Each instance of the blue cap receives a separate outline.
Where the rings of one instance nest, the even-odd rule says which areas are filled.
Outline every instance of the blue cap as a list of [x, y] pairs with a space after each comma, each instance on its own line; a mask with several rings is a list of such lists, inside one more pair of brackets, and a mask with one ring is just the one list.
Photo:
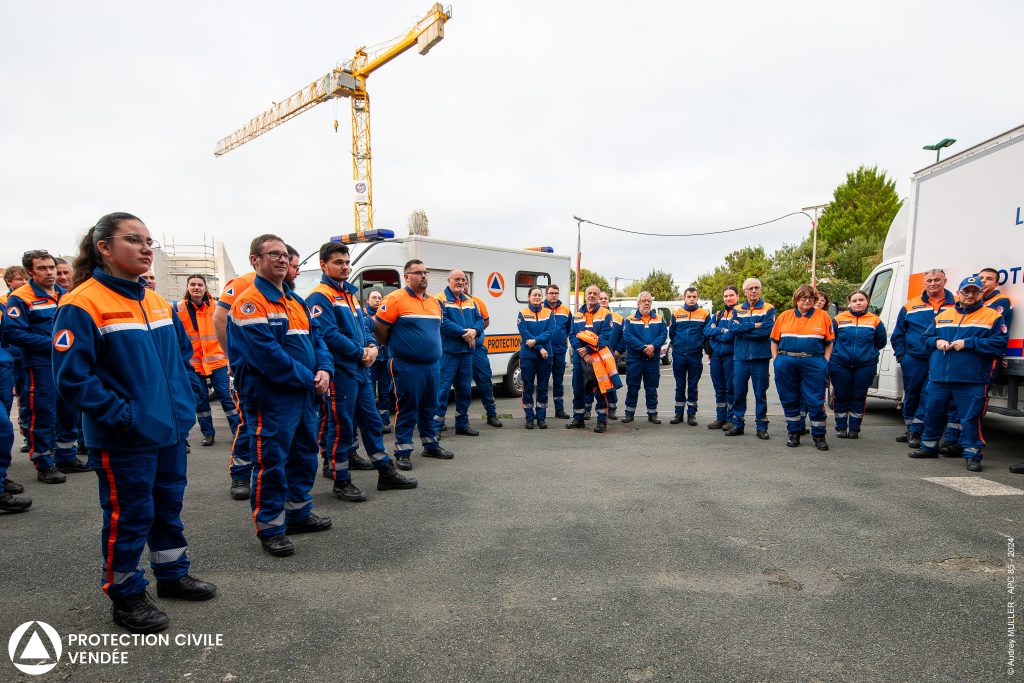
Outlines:
[[980, 279], [977, 275], [973, 275], [965, 278], [961, 281], [959, 286], [959, 290], [963, 290], [967, 287], [975, 287], [979, 289], [979, 290], [983, 290], [984, 288]]

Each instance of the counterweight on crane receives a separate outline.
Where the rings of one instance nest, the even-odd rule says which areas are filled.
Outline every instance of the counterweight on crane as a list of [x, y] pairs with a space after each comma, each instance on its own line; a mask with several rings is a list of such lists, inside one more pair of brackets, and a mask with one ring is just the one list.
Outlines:
[[354, 204], [354, 220], [357, 234], [373, 228], [372, 187], [372, 161], [370, 139], [370, 109], [366, 83], [367, 76], [415, 45], [423, 56], [444, 37], [444, 24], [452, 17], [451, 8], [444, 8], [438, 3], [403, 36], [371, 53], [364, 47], [359, 48], [352, 58], [248, 122], [243, 127], [218, 142], [214, 154], [220, 156], [244, 144], [309, 109], [332, 98], [349, 97], [351, 102], [353, 179], [356, 196]]

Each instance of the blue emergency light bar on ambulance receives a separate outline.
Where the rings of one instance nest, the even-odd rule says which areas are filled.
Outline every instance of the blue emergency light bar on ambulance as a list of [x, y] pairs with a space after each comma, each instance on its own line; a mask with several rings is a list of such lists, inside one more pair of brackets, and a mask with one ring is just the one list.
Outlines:
[[[392, 230], [374, 229], [361, 234], [352, 233], [330, 237], [331, 241], [351, 245], [351, 274], [347, 282], [356, 287], [358, 300], [365, 306], [369, 292], [380, 291], [385, 296], [405, 286], [402, 268], [409, 260], [418, 259], [426, 265], [428, 272], [428, 294], [435, 295], [444, 292], [449, 272], [454, 269], [462, 270], [469, 280], [469, 291], [483, 303], [489, 320], [483, 345], [491, 368], [493, 381], [509, 395], [520, 396], [522, 389], [519, 356], [520, 337], [517, 326], [517, 314], [528, 305], [528, 292], [533, 286], [559, 285], [563, 300], [568, 304], [570, 263], [569, 256], [555, 254], [551, 247], [517, 248], [452, 241], [429, 236], [412, 235], [396, 237]], [[304, 269], [296, 280], [295, 291], [304, 296], [321, 280], [321, 270], [314, 267]], [[308, 258], [316, 258], [317, 251]]]

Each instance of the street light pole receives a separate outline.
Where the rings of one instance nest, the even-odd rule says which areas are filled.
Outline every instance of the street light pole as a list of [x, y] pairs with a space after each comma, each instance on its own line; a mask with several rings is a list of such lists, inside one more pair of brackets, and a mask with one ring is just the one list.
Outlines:
[[940, 152], [942, 148], [950, 146], [956, 142], [956, 139], [949, 138], [945, 138], [938, 142], [930, 145], [923, 146], [923, 149], [932, 151], [936, 151], [936, 163], [938, 163], [940, 159]]
[[577, 221], [577, 242], [576, 265], [576, 274], [574, 292], [575, 307], [578, 311], [580, 298], [579, 295], [581, 272], [581, 226], [584, 219], [574, 216], [572, 218]]
[[813, 210], [814, 214], [812, 221], [812, 233], [813, 235], [812, 244], [811, 286], [816, 289], [816, 257], [818, 229], [818, 222], [819, 212], [825, 208], [828, 204], [823, 204], [801, 208], [804, 212]]

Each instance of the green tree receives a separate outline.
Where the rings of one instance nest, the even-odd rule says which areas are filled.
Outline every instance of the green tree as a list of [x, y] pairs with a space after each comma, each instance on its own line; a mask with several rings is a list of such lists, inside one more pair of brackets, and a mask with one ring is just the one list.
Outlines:
[[641, 291], [649, 291], [655, 300], [674, 300], [680, 298], [679, 288], [673, 281], [671, 273], [654, 269], [644, 278], [630, 283], [625, 290], [626, 296], [637, 297]]
[[819, 242], [834, 248], [850, 244], [855, 238], [862, 237], [874, 241], [883, 242], [892, 220], [902, 204], [895, 190], [895, 182], [887, 178], [885, 172], [879, 172], [877, 168], [861, 166], [855, 171], [848, 173], [846, 181], [835, 189], [832, 202], [825, 208], [819, 222], [818, 229]]
[[717, 308], [721, 306], [721, 294], [726, 286], [731, 285], [741, 288], [743, 280], [749, 277], [756, 277], [760, 278], [771, 269], [772, 263], [762, 246], [756, 247], [745, 247], [730, 253], [725, 258], [725, 264], [717, 267], [711, 272], [697, 278], [692, 284], [698, 291], [701, 298], [713, 300]]
[[[580, 288], [582, 301], [582, 292], [588, 287], [592, 285], [597, 285], [601, 290], [611, 294], [611, 289], [608, 280], [595, 272], [585, 268], [581, 268], [580, 275], [581, 284]], [[574, 269], [570, 275], [570, 293], [575, 291], [576, 274]]]

